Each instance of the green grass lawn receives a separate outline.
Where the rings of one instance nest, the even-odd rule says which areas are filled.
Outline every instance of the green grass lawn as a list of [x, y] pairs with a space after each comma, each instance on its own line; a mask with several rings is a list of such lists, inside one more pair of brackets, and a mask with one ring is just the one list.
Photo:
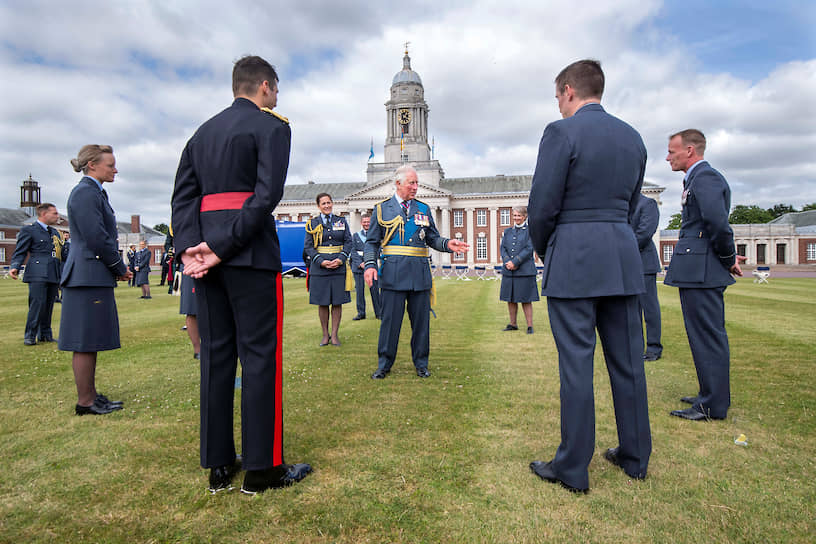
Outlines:
[[[236, 492], [209, 495], [198, 455], [199, 373], [178, 309], [178, 299], [154, 285], [152, 301], [139, 300], [138, 288], [116, 288], [123, 348], [98, 355], [97, 387], [111, 398], [125, 400], [125, 410], [104, 417], [74, 417], [75, 393], [69, 355], [52, 345], [22, 346], [28, 289], [20, 282], [0, 280], [0, 542], [146, 542], [398, 542], [402, 543], [541, 542], [813, 542], [816, 531], [816, 432], [816, 282], [812, 279], [772, 279], [770, 285], [756, 285], [744, 278], [726, 291], [726, 318], [731, 342], [732, 404], [728, 420], [697, 424], [669, 416], [669, 410], [683, 407], [678, 398], [698, 391], [676, 289], [660, 285], [665, 356], [646, 367], [654, 447], [646, 481], [632, 481], [601, 457], [604, 450], [617, 444], [608, 378], [600, 352], [596, 357], [596, 454], [590, 466], [591, 493], [580, 497], [538, 479], [527, 469], [531, 459], [550, 459], [560, 440], [557, 356], [547, 320], [545, 300], [535, 304], [535, 335], [500, 331], [507, 322], [506, 305], [498, 300], [498, 281], [438, 281], [438, 318], [431, 321], [431, 379], [417, 379], [410, 361], [409, 325], [406, 319], [396, 365], [386, 381], [369, 379], [376, 366], [377, 320], [352, 321], [354, 306], [348, 304], [341, 328], [342, 347], [317, 347], [321, 336], [315, 308], [309, 306], [303, 280], [285, 280], [284, 367], [285, 454], [287, 462], [311, 462], [316, 472], [296, 486], [251, 497]], [[748, 447], [733, 444], [740, 433], [747, 435]], [[239, 394], [236, 390], [236, 437], [239, 432]], [[55, 306], [54, 325], [58, 333], [61, 307]]]

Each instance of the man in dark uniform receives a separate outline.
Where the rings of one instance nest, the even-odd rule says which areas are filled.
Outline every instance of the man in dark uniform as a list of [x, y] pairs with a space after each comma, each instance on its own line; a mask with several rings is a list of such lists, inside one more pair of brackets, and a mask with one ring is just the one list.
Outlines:
[[29, 310], [25, 328], [24, 345], [35, 345], [38, 340], [42, 342], [54, 342], [51, 324], [53, 306], [57, 295], [60, 278], [61, 238], [57, 230], [51, 226], [58, 222], [59, 216], [57, 209], [53, 204], [43, 203], [36, 207], [38, 219], [30, 225], [24, 226], [18, 234], [16, 247], [11, 259], [9, 275], [16, 280], [20, 269], [28, 255], [23, 282], [29, 284]]
[[160, 263], [161, 269], [160, 286], [164, 286], [168, 275], [169, 269], [169, 264], [171, 259], [170, 254], [166, 249], [162, 255]]
[[662, 356], [661, 331], [661, 319], [659, 302], [657, 292], [656, 274], [661, 270], [659, 258], [652, 238], [658, 226], [659, 220], [659, 211], [657, 202], [653, 199], [640, 194], [631, 223], [638, 243], [643, 269], [644, 286], [645, 292], [639, 296], [639, 301], [646, 328], [646, 350], [643, 356], [645, 361], [656, 361]]
[[[251, 494], [300, 482], [312, 470], [308, 464], [285, 465], [283, 452], [282, 393], [282, 341], [283, 296], [279, 242], [272, 212], [282, 197], [289, 159], [291, 133], [287, 120], [271, 111], [277, 105], [277, 75], [273, 67], [261, 57], [247, 56], [236, 62], [233, 71], [234, 104], [204, 123], [188, 142], [180, 158], [172, 201], [172, 220], [175, 250], [184, 265], [184, 273], [196, 278], [201, 343], [201, 465], [210, 469], [210, 491], [227, 490], [241, 465], [247, 470], [241, 491]], [[242, 362], [242, 464], [236, 455], [233, 433], [233, 403], [237, 358]]]
[[136, 249], [135, 245], [131, 244], [128, 249], [126, 253], [128, 270], [131, 272], [132, 277], [128, 281], [128, 286], [132, 287], [136, 285], [135, 265], [136, 255]]
[[[375, 205], [371, 226], [367, 234], [364, 256], [366, 269], [364, 274], [366, 283], [370, 288], [379, 279], [381, 291], [381, 322], [378, 346], [378, 369], [371, 375], [372, 379], [384, 379], [390, 371], [396, 356], [401, 326], [406, 306], [412, 328], [411, 349], [417, 375], [422, 378], [428, 377], [430, 302], [432, 283], [429, 260], [429, 248], [446, 252], [465, 252], [470, 247], [463, 241], [443, 238], [438, 232], [429, 205], [415, 199], [418, 186], [418, 178], [415, 169], [407, 165], [396, 169], [396, 192], [394, 196]], [[377, 259], [381, 256], [382, 263], [379, 273], [377, 269]]]
[[542, 294], [547, 296], [549, 318], [559, 357], [561, 416], [561, 442], [551, 462], [533, 461], [529, 468], [543, 480], [560, 483], [573, 492], [588, 492], [589, 485], [588, 469], [595, 447], [595, 422], [593, 384], [593, 360], [598, 329], [610, 379], [620, 447], [609, 449], [604, 456], [634, 479], [645, 478], [651, 450], [651, 443], [643, 353], [643, 339], [638, 297], [644, 290], [642, 268], [637, 242], [629, 222], [639, 197], [646, 163], [646, 149], [639, 134], [631, 126], [605, 112], [600, 103], [605, 79], [599, 61], [581, 60], [566, 67], [556, 78], [556, 96], [563, 119], [548, 124], [542, 137], [528, 205], [528, 223], [534, 246], [543, 263]]
[[703, 133], [695, 129], [688, 129], [670, 136], [667, 159], [673, 171], [684, 171], [681, 226], [679, 236], [664, 284], [678, 287], [686, 330], [699, 382], [699, 391], [696, 396], [682, 397], [682, 401], [691, 404], [689, 408], [671, 411], [671, 415], [691, 420], [725, 419], [730, 403], [730, 352], [725, 324], [723, 295], [727, 286], [736, 282], [731, 275], [743, 276], [737, 261], [733, 233], [728, 221], [730, 206], [730, 189], [724, 177], [704, 160], [706, 141]]
[[[366, 318], [366, 314], [365, 291], [367, 287], [364, 280], [364, 272], [365, 268], [364, 259], [364, 250], [371, 219], [370, 214], [364, 213], [361, 217], [361, 230], [353, 234], [353, 248], [351, 256], [351, 268], [354, 276], [356, 293], [357, 314], [352, 320], [361, 320]], [[369, 289], [373, 307], [376, 318], [380, 318], [381, 305], [380, 300], [379, 285], [379, 281], [374, 281], [372, 285]]]

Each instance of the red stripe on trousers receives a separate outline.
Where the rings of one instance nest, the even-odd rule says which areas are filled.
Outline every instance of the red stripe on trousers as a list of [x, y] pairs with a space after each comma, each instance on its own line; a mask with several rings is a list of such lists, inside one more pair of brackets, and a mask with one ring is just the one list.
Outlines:
[[276, 332], [276, 351], [275, 355], [276, 365], [275, 390], [274, 396], [275, 400], [275, 416], [273, 446], [273, 466], [277, 466], [283, 464], [283, 439], [282, 435], [283, 431], [282, 412], [282, 352], [283, 330], [283, 299], [282, 276], [279, 271], [276, 275], [276, 311], [277, 315]]

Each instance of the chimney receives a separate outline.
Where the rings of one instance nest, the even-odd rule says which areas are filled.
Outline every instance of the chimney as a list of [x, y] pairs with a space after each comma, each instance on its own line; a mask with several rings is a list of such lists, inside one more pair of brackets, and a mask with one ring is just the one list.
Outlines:
[[131, 233], [139, 233], [141, 232], [140, 217], [139, 215], [132, 215], [131, 218]]

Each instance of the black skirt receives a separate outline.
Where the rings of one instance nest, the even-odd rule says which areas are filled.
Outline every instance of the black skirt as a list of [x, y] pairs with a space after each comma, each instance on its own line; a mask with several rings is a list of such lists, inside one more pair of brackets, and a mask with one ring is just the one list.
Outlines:
[[517, 303], [527, 303], [540, 300], [536, 280], [536, 275], [531, 276], [502, 276], [500, 292], [500, 300], [503, 301]]
[[180, 293], [180, 309], [179, 314], [186, 315], [197, 316], [197, 300], [195, 292], [195, 280], [189, 276], [184, 276], [182, 273], [181, 277], [181, 281], [179, 289]]
[[309, 281], [309, 300], [310, 304], [323, 306], [334, 305], [342, 305], [351, 301], [350, 292], [345, 290], [345, 274], [337, 274], [328, 276], [310, 276]]

